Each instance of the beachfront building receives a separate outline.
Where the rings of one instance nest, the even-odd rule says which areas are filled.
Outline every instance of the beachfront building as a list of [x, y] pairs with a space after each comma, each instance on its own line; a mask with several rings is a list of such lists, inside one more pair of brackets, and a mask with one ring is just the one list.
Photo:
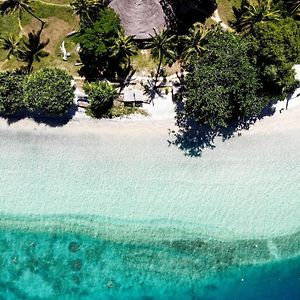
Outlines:
[[109, 6], [115, 10], [119, 14], [121, 21], [121, 23], [125, 30], [126, 35], [131, 35], [135, 36], [135, 40], [144, 41], [150, 38], [150, 34], [154, 34], [153, 29], [160, 30], [166, 27], [166, 17], [163, 8], [161, 4], [162, 1], [156, 0], [112, 0]]

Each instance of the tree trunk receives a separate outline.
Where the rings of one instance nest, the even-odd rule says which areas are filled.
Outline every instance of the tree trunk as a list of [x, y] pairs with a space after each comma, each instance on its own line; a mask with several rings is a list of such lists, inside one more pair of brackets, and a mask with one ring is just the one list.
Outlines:
[[45, 24], [45, 22], [34, 14], [27, 8], [23, 7], [26, 12], [30, 14], [30, 15], [36, 19], [41, 22], [43, 28]]
[[160, 73], [160, 69], [162, 64], [162, 58], [163, 58], [161, 54], [159, 56], [159, 63], [158, 68], [156, 73], [155, 82], [154, 81], [155, 85], [154, 84], [155, 87], [155, 89], [157, 84], [159, 73]]
[[28, 61], [28, 67], [27, 65], [28, 70], [27, 70], [29, 74], [32, 72], [33, 58]]
[[40, 36], [45, 24], [45, 22], [34, 14], [28, 9], [24, 7], [23, 7], [26, 12], [30, 14], [30, 15], [36, 19], [41, 22], [41, 27], [39, 31], [38, 32], [39, 36]]

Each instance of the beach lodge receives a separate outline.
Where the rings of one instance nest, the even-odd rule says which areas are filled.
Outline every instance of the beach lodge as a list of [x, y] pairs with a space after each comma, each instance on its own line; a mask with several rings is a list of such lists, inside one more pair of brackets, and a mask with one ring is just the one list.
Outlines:
[[112, 0], [109, 6], [115, 10], [119, 14], [121, 21], [121, 23], [125, 30], [126, 35], [136, 36], [135, 39], [142, 43], [150, 38], [150, 34], [154, 34], [153, 29], [160, 30], [167, 26], [166, 20], [166, 16], [164, 12], [163, 8], [161, 4], [162, 1], [156, 0]]

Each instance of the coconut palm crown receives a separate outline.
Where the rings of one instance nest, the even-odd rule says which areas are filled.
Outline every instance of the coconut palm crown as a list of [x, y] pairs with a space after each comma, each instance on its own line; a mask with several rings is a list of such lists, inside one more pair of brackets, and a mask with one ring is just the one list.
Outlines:
[[274, 9], [273, 5], [272, 0], [259, 0], [255, 1], [251, 0], [242, 0], [240, 8], [234, 8], [234, 12], [235, 20], [233, 24], [237, 31], [242, 32], [248, 33], [252, 31], [256, 23], [273, 20], [278, 20], [280, 17], [280, 11], [275, 9]]
[[164, 59], [173, 59], [175, 55], [174, 51], [172, 50], [174, 43], [175, 36], [174, 35], [170, 35], [168, 30], [164, 30], [158, 31], [154, 29], [154, 34], [149, 36], [151, 36], [151, 39], [147, 46], [151, 49], [151, 53], [154, 58], [158, 59], [159, 62], [157, 71], [156, 73], [155, 82], [156, 84], [160, 71], [160, 69], [162, 65]]

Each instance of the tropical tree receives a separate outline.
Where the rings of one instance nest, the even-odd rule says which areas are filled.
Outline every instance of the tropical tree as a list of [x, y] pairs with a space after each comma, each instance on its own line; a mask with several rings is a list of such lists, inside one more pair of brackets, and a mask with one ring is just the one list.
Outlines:
[[26, 73], [20, 70], [13, 71], [0, 72], [0, 113], [4, 115], [12, 115], [19, 111], [20, 109], [24, 108], [23, 93], [23, 83], [25, 76], [26, 78]]
[[71, 6], [73, 7], [74, 13], [80, 17], [80, 21], [82, 26], [86, 26], [91, 24], [96, 21], [100, 10], [101, 9], [105, 8], [110, 2], [110, 0], [73, 0], [75, 1], [71, 2]]
[[111, 47], [112, 53], [112, 57], [116, 58], [120, 63], [125, 63], [127, 69], [130, 69], [131, 65], [131, 58], [132, 56], [137, 54], [137, 51], [136, 46], [134, 42], [134, 36], [127, 36], [122, 32], [124, 31], [119, 31], [118, 36], [118, 37], [115, 42], [115, 44]]
[[256, 0], [258, 1], [250, 0], [242, 0], [240, 8], [233, 7], [235, 20], [232, 25], [236, 28], [237, 31], [241, 32], [245, 32], [247, 33], [252, 31], [255, 24], [266, 21], [274, 20], [278, 20], [280, 17], [280, 11], [274, 8], [272, 0]]
[[74, 98], [74, 90], [71, 84], [72, 77], [66, 71], [55, 68], [45, 68], [31, 74], [25, 79], [23, 87], [24, 93], [24, 101], [27, 108], [31, 111], [36, 111], [41, 112], [46, 115], [55, 116], [60, 116], [65, 114], [73, 104]]
[[116, 88], [106, 82], [97, 81], [95, 82], [88, 83], [87, 81], [84, 85], [84, 91], [88, 94], [90, 102], [89, 106], [88, 111], [93, 117], [98, 118], [99, 118], [106, 115], [108, 111], [112, 106], [113, 104], [113, 100], [116, 98], [117, 94]]
[[105, 76], [109, 77], [114, 76], [116, 71], [120, 66], [114, 57], [112, 57], [112, 48], [118, 38], [118, 34], [122, 29], [118, 15], [110, 8], [103, 8], [98, 15], [98, 20], [92, 23], [90, 26], [82, 27], [78, 35], [77, 40], [81, 47], [80, 56], [81, 60], [84, 65], [79, 72], [84, 76], [92, 80]]
[[175, 57], [175, 53], [172, 49], [174, 46], [174, 41], [175, 37], [174, 35], [170, 35], [168, 30], [166, 30], [158, 31], [154, 29], [154, 35], [150, 35], [151, 39], [147, 46], [151, 48], [151, 54], [153, 58], [158, 59], [158, 66], [155, 78], [155, 87], [157, 82], [161, 67], [165, 59], [172, 59]]
[[41, 41], [40, 32], [40, 31], [37, 32], [33, 31], [29, 32], [27, 38], [23, 39], [23, 42], [20, 48], [18, 49], [17, 54], [17, 59], [19, 60], [27, 63], [27, 69], [29, 73], [33, 70], [32, 69], [33, 62], [40, 62], [41, 59], [49, 55], [49, 53], [43, 49], [49, 44], [49, 39], [43, 42]]
[[26, 12], [36, 19], [41, 22], [41, 30], [42, 30], [45, 24], [45, 22], [34, 14], [33, 11], [33, 10], [30, 6], [30, 0], [3, 0], [0, 5], [0, 13], [3, 15], [11, 14], [17, 12], [18, 12], [20, 18], [22, 12]]
[[208, 36], [207, 50], [200, 56], [193, 57], [188, 66], [189, 72], [186, 78], [185, 93], [186, 99], [185, 104], [185, 111], [186, 117], [197, 121], [203, 125], [208, 125], [214, 129], [222, 127], [227, 127], [233, 121], [240, 121], [259, 114], [266, 103], [266, 100], [259, 96], [261, 87], [256, 67], [248, 54], [251, 50], [251, 44], [245, 39], [238, 35], [228, 32], [223, 32], [220, 28]]
[[9, 34], [2, 36], [0, 39], [0, 45], [1, 49], [7, 51], [7, 59], [10, 59], [12, 55], [13, 56], [16, 56], [18, 52], [19, 46], [21, 39], [22, 38], [15, 37], [15, 36], [11, 34]]
[[275, 22], [267, 22], [259, 23], [255, 26], [254, 26], [252, 34], [253, 38], [249, 39], [252, 43], [254, 58], [257, 63], [257, 67], [260, 72], [260, 79], [263, 85], [263, 92], [273, 99], [283, 98], [290, 92], [294, 90], [296, 84], [293, 66], [299, 62], [300, 56], [300, 27], [297, 21], [291, 18], [285, 18]]
[[186, 62], [187, 62], [191, 59], [190, 58], [196, 55], [201, 55], [205, 49], [204, 45], [204, 41], [209, 31], [206, 27], [196, 23], [196, 25], [195, 23], [191, 29], [190, 27], [189, 34], [187, 35], [183, 35], [181, 39], [182, 45], [183, 45], [183, 49], [181, 55], [182, 59]]

